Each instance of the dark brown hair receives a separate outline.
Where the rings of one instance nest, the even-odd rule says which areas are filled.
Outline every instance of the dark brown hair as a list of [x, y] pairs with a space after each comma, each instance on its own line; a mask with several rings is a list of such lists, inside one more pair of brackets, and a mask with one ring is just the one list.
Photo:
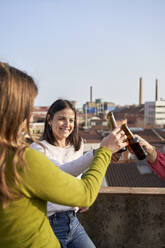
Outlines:
[[74, 124], [74, 128], [72, 132], [67, 138], [66, 140], [67, 144], [70, 144], [74, 146], [75, 151], [78, 151], [80, 148], [82, 139], [81, 138], [78, 133], [77, 118], [76, 110], [70, 101], [61, 99], [57, 99], [49, 108], [46, 117], [42, 139], [46, 140], [49, 143], [53, 145], [56, 141], [56, 139], [49, 124], [49, 121], [54, 119], [53, 118], [55, 113], [64, 109], [68, 108], [72, 109], [75, 115]]
[[38, 92], [37, 87], [31, 77], [25, 73], [5, 63], [0, 62], [0, 201], [2, 201], [2, 206], [5, 207], [9, 202], [11, 200], [18, 198], [18, 194], [14, 193], [7, 183], [7, 179], [8, 179], [6, 174], [8, 157], [11, 151], [13, 155], [12, 165], [10, 173], [12, 180], [16, 185], [19, 181], [19, 175], [17, 165], [19, 161], [23, 170], [26, 164], [24, 159], [24, 155], [25, 149], [28, 145], [25, 140], [23, 135], [20, 135], [21, 124], [25, 121], [26, 125], [27, 132], [30, 137], [29, 124], [30, 119], [33, 107], [34, 99]]

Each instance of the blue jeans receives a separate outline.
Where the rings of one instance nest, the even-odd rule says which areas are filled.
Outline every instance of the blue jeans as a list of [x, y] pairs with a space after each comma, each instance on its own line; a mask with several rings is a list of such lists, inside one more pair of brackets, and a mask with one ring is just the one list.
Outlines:
[[96, 248], [95, 246], [87, 234], [83, 227], [78, 220], [74, 211], [66, 211], [64, 212], [58, 212], [53, 215], [49, 217], [49, 221], [52, 228], [55, 234], [59, 240], [63, 248]]

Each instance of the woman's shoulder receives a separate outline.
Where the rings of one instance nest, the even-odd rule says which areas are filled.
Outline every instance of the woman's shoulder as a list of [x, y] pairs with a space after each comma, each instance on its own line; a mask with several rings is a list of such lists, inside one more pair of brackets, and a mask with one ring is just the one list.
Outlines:
[[34, 148], [30, 146], [31, 147], [27, 147], [25, 151], [25, 155], [27, 159], [31, 158], [32, 159], [36, 159], [40, 158], [40, 155], [42, 158], [43, 154], [37, 149], [34, 149]]
[[32, 163], [32, 164], [36, 164], [37, 162], [38, 161], [42, 163], [44, 163], [45, 159], [46, 161], [48, 160], [49, 162], [51, 158], [50, 154], [43, 152], [40, 151], [36, 149], [31, 148], [33, 147], [28, 147], [27, 149], [26, 147], [25, 154], [26, 160]]
[[30, 147], [27, 147], [25, 151], [25, 158], [27, 166], [27, 170], [28, 169], [25, 174], [28, 175], [25, 177], [30, 178], [34, 176], [34, 180], [35, 178], [34, 174], [35, 175], [37, 176], [38, 174], [39, 173], [44, 175], [44, 173], [48, 173], [46, 172], [55, 166], [54, 164], [49, 158], [39, 151], [36, 150]]
[[43, 151], [45, 147], [46, 150], [47, 146], [48, 148], [50, 144], [45, 140], [41, 140], [41, 141], [38, 142], [40, 143], [34, 142], [29, 146], [32, 148], [36, 150]]

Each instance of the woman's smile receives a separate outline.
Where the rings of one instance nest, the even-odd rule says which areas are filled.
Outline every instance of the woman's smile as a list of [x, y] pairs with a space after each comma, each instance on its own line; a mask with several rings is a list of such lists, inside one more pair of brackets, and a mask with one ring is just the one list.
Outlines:
[[56, 112], [53, 117], [53, 120], [50, 121], [50, 123], [52, 130], [53, 134], [55, 137], [58, 143], [61, 142], [65, 145], [66, 139], [72, 132], [74, 128], [75, 116], [75, 114], [72, 109], [68, 108], [66, 108], [64, 109]]

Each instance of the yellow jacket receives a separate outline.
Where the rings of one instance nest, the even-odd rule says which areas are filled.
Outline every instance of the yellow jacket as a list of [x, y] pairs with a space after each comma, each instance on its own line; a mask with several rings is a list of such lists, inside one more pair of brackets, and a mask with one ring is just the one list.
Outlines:
[[85, 207], [89, 207], [94, 201], [98, 193], [108, 165], [109, 165], [112, 153], [107, 148], [101, 147], [97, 152], [89, 169], [85, 174], [82, 180], [76, 178], [62, 171], [49, 160], [41, 153], [30, 148], [27, 148], [25, 152], [25, 156], [27, 163], [27, 169], [25, 173], [20, 172], [22, 180], [18, 186], [12, 185], [11, 174], [11, 167], [12, 155], [7, 166], [8, 169], [7, 174], [9, 185], [19, 191], [23, 196], [23, 198], [11, 202], [7, 208], [3, 209], [0, 203], [0, 248], [60, 248], [60, 244], [52, 230], [46, 215], [46, 205], [47, 201], [65, 205]]

